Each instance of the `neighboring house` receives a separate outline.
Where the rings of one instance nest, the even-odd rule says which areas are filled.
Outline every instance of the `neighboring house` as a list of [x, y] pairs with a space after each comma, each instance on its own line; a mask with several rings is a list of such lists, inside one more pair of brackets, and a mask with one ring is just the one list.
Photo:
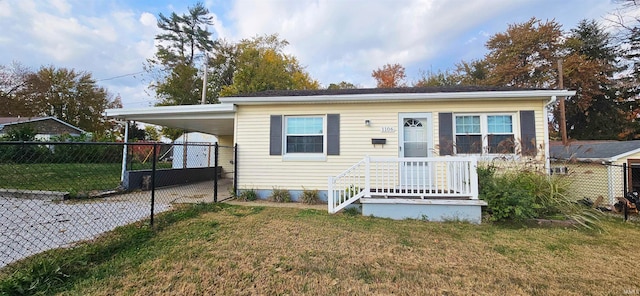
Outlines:
[[551, 143], [550, 151], [551, 163], [550, 173], [555, 174], [568, 174], [572, 176], [571, 193], [577, 197], [585, 197], [595, 200], [599, 196], [604, 197], [606, 201], [612, 204], [616, 203], [618, 197], [623, 197], [625, 180], [623, 165], [627, 165], [627, 191], [640, 192], [640, 140], [634, 141], [573, 141], [566, 145], [556, 142]]
[[87, 133], [83, 130], [54, 117], [0, 117], [0, 136], [3, 136], [7, 134], [9, 130], [22, 127], [28, 125], [36, 131], [36, 140], [43, 141], [48, 141], [53, 137], [54, 137], [66, 134], [73, 136], [78, 136]]
[[516, 160], [534, 160], [545, 163], [548, 158], [547, 106], [555, 101], [557, 97], [572, 96], [576, 92], [561, 90], [464, 87], [446, 88], [410, 88], [287, 91], [271, 91], [242, 96], [220, 98], [221, 104], [159, 107], [136, 109], [109, 109], [105, 115], [127, 120], [133, 120], [216, 135], [220, 145], [237, 145], [238, 184], [240, 190], [256, 190], [261, 198], [267, 198], [275, 188], [289, 190], [295, 198], [305, 189], [317, 189], [328, 203], [329, 212], [335, 212], [359, 200], [362, 204], [363, 214], [396, 218], [425, 218], [431, 220], [462, 219], [480, 222], [480, 207], [487, 204], [477, 199], [476, 159], [490, 159], [507, 156]]

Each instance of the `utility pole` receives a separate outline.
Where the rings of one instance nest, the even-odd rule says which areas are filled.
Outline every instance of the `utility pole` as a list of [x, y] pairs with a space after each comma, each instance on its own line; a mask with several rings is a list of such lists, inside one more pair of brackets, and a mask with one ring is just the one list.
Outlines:
[[[560, 97], [559, 105], [560, 113], [560, 121], [559, 126], [563, 145], [567, 145], [568, 143], [566, 127], [565, 103], [566, 97]], [[563, 76], [562, 59], [558, 59], [558, 88], [563, 90]]]
[[204, 68], [202, 92], [201, 104], [205, 104], [206, 102], [206, 95], [207, 83], [208, 61], [208, 57], [207, 53], [205, 53], [204, 58]]

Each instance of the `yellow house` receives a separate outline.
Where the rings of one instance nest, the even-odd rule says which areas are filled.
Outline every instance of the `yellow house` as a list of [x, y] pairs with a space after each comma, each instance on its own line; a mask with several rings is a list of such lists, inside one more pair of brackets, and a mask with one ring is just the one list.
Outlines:
[[547, 106], [555, 102], [556, 98], [575, 95], [573, 91], [559, 90], [464, 87], [420, 88], [272, 91], [219, 99], [222, 104], [107, 110], [106, 115], [128, 120], [133, 120], [213, 134], [217, 136], [221, 145], [237, 145], [237, 190], [255, 190], [261, 198], [267, 198], [274, 188], [288, 190], [295, 200], [306, 189], [317, 189], [328, 204], [328, 210], [333, 213], [357, 201], [361, 202], [363, 214], [395, 218], [422, 218], [432, 220], [459, 219], [480, 222], [480, 207], [487, 204], [478, 199], [476, 168], [477, 160], [508, 157], [517, 160], [536, 160], [548, 164]]

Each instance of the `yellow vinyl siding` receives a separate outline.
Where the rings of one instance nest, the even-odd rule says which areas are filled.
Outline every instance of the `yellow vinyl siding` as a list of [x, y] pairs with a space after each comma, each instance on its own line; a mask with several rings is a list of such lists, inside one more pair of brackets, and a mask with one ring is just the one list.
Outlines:
[[[398, 157], [398, 136], [402, 129], [398, 124], [399, 113], [431, 113], [431, 118], [433, 157], [438, 155], [438, 112], [469, 113], [499, 112], [514, 114], [514, 131], [517, 137], [520, 131], [518, 110], [535, 110], [537, 143], [543, 144], [544, 130], [547, 126], [543, 116], [544, 100], [533, 100], [505, 101], [501, 100], [471, 101], [356, 103], [299, 104], [283, 105], [239, 105], [236, 114], [236, 142], [238, 146], [238, 155], [239, 189], [271, 189], [275, 187], [293, 190], [312, 189], [326, 190], [328, 177], [337, 175], [362, 159], [366, 155], [388, 157]], [[340, 155], [326, 155], [326, 161], [300, 161], [284, 160], [281, 155], [269, 156], [270, 115], [325, 115], [327, 114], [340, 114]], [[383, 145], [371, 145], [371, 138], [385, 138], [387, 142]], [[381, 133], [381, 127], [394, 127], [395, 133]], [[370, 126], [365, 126], [365, 120], [370, 120]], [[537, 155], [544, 157], [544, 150]]]

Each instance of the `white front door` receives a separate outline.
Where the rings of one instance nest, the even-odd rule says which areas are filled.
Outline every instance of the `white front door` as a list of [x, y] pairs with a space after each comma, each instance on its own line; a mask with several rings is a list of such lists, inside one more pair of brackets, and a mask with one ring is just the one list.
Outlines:
[[[432, 153], [433, 147], [431, 113], [401, 113], [399, 117], [399, 124], [401, 132], [399, 134], [400, 139], [399, 156], [402, 158], [421, 158], [430, 157]], [[427, 179], [430, 174], [430, 168], [423, 162], [404, 162], [400, 164], [400, 183], [402, 188], [423, 188], [427, 183]]]

